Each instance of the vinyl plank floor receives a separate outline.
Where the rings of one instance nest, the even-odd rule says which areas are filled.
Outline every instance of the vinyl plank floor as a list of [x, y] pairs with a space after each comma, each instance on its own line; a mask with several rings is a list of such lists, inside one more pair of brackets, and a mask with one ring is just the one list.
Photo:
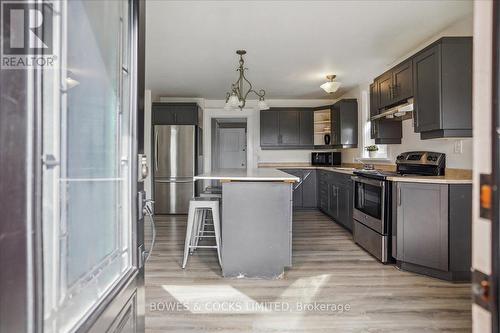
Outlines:
[[168, 332], [348, 332], [471, 332], [470, 284], [455, 284], [399, 270], [391, 265], [382, 265], [353, 242], [350, 234], [319, 211], [300, 211], [294, 213], [293, 232], [293, 267], [287, 270], [282, 280], [236, 279], [222, 278], [215, 251], [211, 249], [200, 249], [190, 256], [186, 270], [181, 269], [186, 223], [186, 216], [156, 216], [157, 232], [157, 241], [149, 261], [146, 265], [146, 331], [151, 333]]

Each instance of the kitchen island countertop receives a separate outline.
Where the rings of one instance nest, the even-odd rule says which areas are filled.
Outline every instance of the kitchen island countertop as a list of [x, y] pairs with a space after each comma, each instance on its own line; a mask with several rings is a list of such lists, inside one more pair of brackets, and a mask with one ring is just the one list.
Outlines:
[[193, 180], [216, 180], [239, 181], [273, 181], [296, 182], [301, 180], [297, 177], [273, 168], [249, 168], [247, 169], [221, 169], [208, 172], [195, 176]]

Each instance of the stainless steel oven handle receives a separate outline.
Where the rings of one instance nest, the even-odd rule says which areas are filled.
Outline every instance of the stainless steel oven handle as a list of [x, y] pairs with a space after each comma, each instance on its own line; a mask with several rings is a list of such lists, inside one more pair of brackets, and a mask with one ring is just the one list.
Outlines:
[[369, 178], [362, 177], [356, 176], [352, 176], [351, 179], [356, 182], [367, 184], [380, 187], [384, 187], [384, 181], [377, 180]]
[[398, 184], [397, 190], [398, 188], [397, 197], [398, 206], [401, 206], [401, 188]]
[[364, 207], [365, 203], [364, 192], [364, 188], [360, 187], [359, 188], [359, 194], [360, 200], [359, 205], [360, 207]]

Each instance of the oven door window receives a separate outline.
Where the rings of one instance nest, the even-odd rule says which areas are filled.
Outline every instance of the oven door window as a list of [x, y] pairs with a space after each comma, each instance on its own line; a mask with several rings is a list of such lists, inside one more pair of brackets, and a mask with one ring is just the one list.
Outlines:
[[372, 217], [377, 219], [381, 219], [381, 214], [382, 191], [382, 187], [359, 182], [355, 182], [355, 199], [354, 204], [356, 209]]

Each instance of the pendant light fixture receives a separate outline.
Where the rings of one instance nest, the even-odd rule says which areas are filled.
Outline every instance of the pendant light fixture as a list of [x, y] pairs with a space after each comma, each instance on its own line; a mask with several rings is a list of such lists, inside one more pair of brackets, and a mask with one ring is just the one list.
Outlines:
[[[256, 95], [259, 99], [257, 106], [258, 106], [259, 110], [264, 110], [269, 109], [264, 97], [265, 95], [265, 90], [262, 89], [257, 92], [253, 89], [252, 85], [246, 77], [244, 72], [248, 69], [244, 67], [244, 60], [242, 56], [246, 54], [246, 50], [237, 50], [236, 52], [240, 57], [239, 63], [239, 67], [236, 69], [239, 73], [239, 77], [237, 81], [231, 85], [231, 92], [226, 92], [226, 103], [224, 108], [229, 110], [238, 108], [243, 109], [245, 106], [247, 97], [250, 92]], [[245, 83], [249, 87], [245, 92]]]
[[328, 93], [332, 93], [336, 92], [339, 88], [341, 84], [342, 83], [333, 81], [336, 77], [336, 75], [327, 75], [326, 77], [329, 81], [325, 83], [320, 86], [324, 91]]

